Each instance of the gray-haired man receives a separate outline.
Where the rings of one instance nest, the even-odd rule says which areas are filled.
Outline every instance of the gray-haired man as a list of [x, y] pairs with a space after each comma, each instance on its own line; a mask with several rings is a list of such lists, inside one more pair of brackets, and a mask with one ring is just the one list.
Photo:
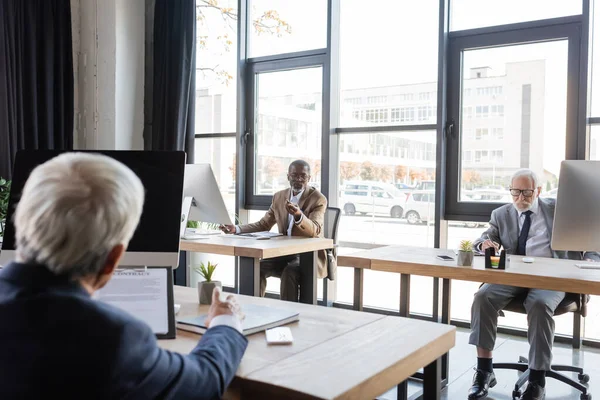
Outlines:
[[[504, 285], [484, 284], [475, 295], [472, 307], [471, 332], [469, 343], [477, 346], [478, 362], [473, 384], [468, 393], [468, 399], [481, 399], [487, 396], [489, 388], [495, 385], [496, 381], [492, 368], [492, 352], [495, 343], [499, 310], [503, 309], [515, 297], [526, 294], [524, 305], [528, 318], [529, 363], [530, 375], [527, 387], [520, 399], [543, 399], [545, 395], [545, 371], [550, 369], [555, 325], [553, 319], [554, 311], [565, 296], [564, 292], [536, 289], [529, 289]], [[528, 169], [521, 169], [512, 176], [510, 190], [514, 203], [500, 207], [492, 212], [489, 229], [473, 244], [478, 251], [501, 246], [510, 254], [555, 258], [600, 260], [598, 253], [589, 253], [554, 251], [551, 247], [551, 240], [555, 203], [553, 199], [539, 199], [541, 188], [536, 174]]]

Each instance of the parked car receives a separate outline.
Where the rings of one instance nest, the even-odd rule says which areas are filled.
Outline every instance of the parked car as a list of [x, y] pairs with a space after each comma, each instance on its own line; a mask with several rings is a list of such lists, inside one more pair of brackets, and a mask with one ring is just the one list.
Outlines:
[[341, 204], [346, 215], [353, 215], [356, 213], [390, 216], [394, 218], [402, 218], [404, 211], [404, 205], [406, 198], [406, 194], [399, 191], [393, 185], [374, 181], [347, 181], [342, 187], [340, 195]]
[[435, 216], [435, 191], [431, 190], [419, 190], [408, 193], [405, 204], [405, 212], [404, 216], [409, 224], [417, 224], [423, 222], [433, 221]]
[[[435, 216], [435, 191], [429, 190], [411, 192], [407, 197], [405, 205], [405, 217], [409, 224], [428, 223], [433, 223]], [[488, 223], [470, 222], [456, 222], [452, 221], [448, 224], [455, 226], [465, 226], [469, 228], [486, 227]]]

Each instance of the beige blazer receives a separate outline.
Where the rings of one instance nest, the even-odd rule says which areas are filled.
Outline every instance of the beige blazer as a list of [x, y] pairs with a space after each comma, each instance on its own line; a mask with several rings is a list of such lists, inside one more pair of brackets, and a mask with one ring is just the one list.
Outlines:
[[[324, 218], [327, 207], [327, 200], [324, 195], [314, 188], [309, 186], [303, 193], [298, 203], [299, 207], [303, 214], [303, 218], [300, 224], [293, 223], [292, 232], [292, 236], [315, 237], [323, 237], [323, 232]], [[274, 193], [271, 206], [262, 219], [258, 222], [239, 226], [241, 233], [246, 233], [264, 231], [270, 231], [273, 226], [277, 223], [279, 233], [286, 235], [289, 223], [289, 214], [286, 209], [286, 201], [290, 199], [290, 188]], [[318, 277], [321, 278], [327, 276], [327, 258], [325, 250], [318, 251]]]

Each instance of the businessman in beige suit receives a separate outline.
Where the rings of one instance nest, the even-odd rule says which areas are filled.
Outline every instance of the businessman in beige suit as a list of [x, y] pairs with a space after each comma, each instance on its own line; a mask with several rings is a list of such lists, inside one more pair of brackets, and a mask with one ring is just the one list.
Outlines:
[[[296, 160], [291, 163], [288, 169], [287, 177], [291, 187], [274, 194], [271, 206], [262, 219], [255, 223], [237, 226], [231, 225], [222, 225], [221, 229], [227, 234], [269, 231], [276, 223], [280, 233], [287, 236], [318, 237], [323, 237], [324, 214], [327, 208], [327, 199], [317, 189], [308, 186], [311, 176], [309, 164], [302, 160]], [[300, 255], [291, 255], [261, 261], [261, 296], [265, 295], [267, 278], [273, 276], [281, 278], [280, 289], [282, 300], [298, 302], [300, 275]], [[318, 252], [318, 277], [323, 279], [327, 274], [326, 252], [322, 250]]]

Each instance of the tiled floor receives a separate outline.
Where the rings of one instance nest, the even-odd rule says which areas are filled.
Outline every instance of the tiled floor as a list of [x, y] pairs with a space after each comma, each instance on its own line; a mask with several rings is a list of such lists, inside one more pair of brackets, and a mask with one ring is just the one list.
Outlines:
[[[456, 345], [450, 352], [450, 362], [449, 385], [443, 390], [441, 399], [446, 400], [466, 400], [466, 394], [471, 384], [476, 358], [474, 347], [468, 344], [468, 331], [464, 329], [457, 329]], [[576, 351], [568, 345], [560, 344], [555, 344], [553, 363], [582, 366], [585, 373], [590, 374], [589, 392], [600, 399], [600, 349], [585, 347]], [[520, 355], [527, 356], [528, 350], [528, 344], [525, 338], [502, 335], [498, 336], [494, 358], [494, 362], [517, 362]], [[498, 383], [490, 392], [488, 400], [511, 400], [513, 386], [517, 379], [517, 372], [509, 370], [495, 370]], [[546, 400], [580, 400], [580, 394], [569, 386], [553, 379], [547, 379], [546, 388]], [[415, 382], [409, 382], [410, 396], [417, 397], [421, 389], [420, 385]], [[396, 390], [394, 389], [379, 397], [379, 399], [396, 400]]]

